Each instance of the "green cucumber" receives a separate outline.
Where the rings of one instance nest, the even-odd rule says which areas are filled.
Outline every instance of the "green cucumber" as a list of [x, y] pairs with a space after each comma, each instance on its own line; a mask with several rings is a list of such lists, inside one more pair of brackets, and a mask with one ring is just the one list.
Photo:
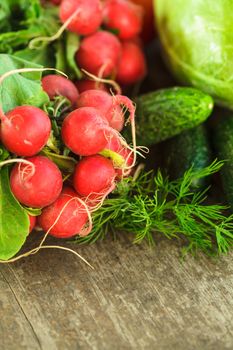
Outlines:
[[233, 209], [233, 114], [229, 112], [229, 116], [225, 116], [215, 125], [213, 135], [213, 141], [216, 153], [219, 160], [224, 160], [225, 163], [221, 170], [221, 178], [225, 195], [231, 208]]
[[213, 106], [213, 99], [208, 95], [194, 88], [184, 87], [176, 87], [156, 91], [140, 96], [135, 100], [137, 108], [136, 111], [136, 121], [137, 143], [142, 145], [149, 146], [170, 138], [180, 133], [185, 130], [190, 129], [200, 124], [206, 120], [212, 112]]
[[[200, 170], [206, 167], [210, 164], [212, 159], [211, 154], [211, 150], [206, 130], [203, 124], [193, 128], [185, 131], [176, 136], [171, 139], [166, 141], [162, 146], [164, 150], [163, 154], [165, 162], [165, 167], [167, 168], [171, 178], [173, 179], [177, 179], [183, 176], [185, 172], [190, 168], [193, 167], [193, 170]], [[203, 179], [194, 179], [192, 186], [194, 188], [199, 187], [206, 185], [206, 178], [203, 183]]]

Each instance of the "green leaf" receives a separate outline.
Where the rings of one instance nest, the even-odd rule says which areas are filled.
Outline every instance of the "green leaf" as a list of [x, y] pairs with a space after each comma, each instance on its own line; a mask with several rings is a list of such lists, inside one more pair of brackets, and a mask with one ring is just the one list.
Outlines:
[[29, 219], [27, 213], [21, 206], [12, 194], [10, 189], [9, 182], [8, 167], [4, 167], [0, 169], [0, 260], [7, 260], [14, 256], [21, 248], [25, 241], [29, 231]]
[[[31, 73], [18, 74], [18, 73], [8, 77], [5, 79], [0, 87], [0, 102], [5, 113], [15, 107], [21, 105], [32, 105], [40, 107], [45, 103], [49, 101], [47, 94], [43, 90], [41, 86], [41, 72], [29, 72]], [[42, 66], [21, 59], [10, 55], [4, 54], [0, 54], [0, 75], [1, 75], [9, 71], [21, 68], [42, 68]]]
[[40, 0], [21, 0], [21, 5], [23, 8], [25, 16], [25, 18], [31, 21], [40, 17], [42, 10], [42, 9], [41, 5]]
[[[58, 11], [55, 7], [43, 8], [41, 5], [39, 0], [7, 0], [7, 8], [1, 0], [0, 11], [0, 20], [2, 15], [2, 20], [0, 23], [0, 52], [10, 54], [15, 52], [15, 50], [20, 50], [26, 48], [31, 40], [37, 37], [51, 36], [57, 31], [60, 25], [58, 18]], [[4, 16], [6, 17], [5, 21], [8, 25], [4, 24]]]
[[71, 32], [67, 32], [66, 35], [66, 55], [67, 65], [71, 73], [71, 77], [73, 75], [74, 79], [75, 78], [81, 79], [82, 75], [82, 74], [76, 63], [75, 56], [76, 53], [79, 48], [80, 42], [80, 40], [77, 34]]
[[9, 156], [10, 154], [2, 144], [0, 144], [0, 161], [6, 160]]
[[8, 32], [4, 32], [0, 34], [0, 52], [3, 53], [12, 53], [17, 49], [22, 46], [26, 46], [30, 40], [37, 36], [45, 35], [44, 34], [44, 33], [39, 26], [35, 26], [30, 29], [22, 29], [15, 31]]
[[10, 15], [10, 11], [9, 4], [7, 0], [1, 0], [0, 7], [0, 31], [6, 30], [9, 29], [9, 23], [8, 19]]
[[60, 40], [56, 42], [55, 45], [56, 53], [55, 51], [56, 66], [55, 64], [56, 69], [62, 71], [66, 71], [66, 60], [65, 56], [64, 43]]
[[61, 170], [67, 171], [71, 173], [73, 172], [77, 162], [74, 158], [63, 155], [56, 154], [48, 150], [47, 147], [44, 147], [42, 151], [39, 153], [41, 154], [52, 160]]
[[54, 67], [55, 63], [54, 65], [53, 48], [48, 46], [47, 47], [43, 47], [40, 49], [31, 49], [27, 48], [19, 51], [14, 52], [14, 56], [31, 62], [45, 67]]

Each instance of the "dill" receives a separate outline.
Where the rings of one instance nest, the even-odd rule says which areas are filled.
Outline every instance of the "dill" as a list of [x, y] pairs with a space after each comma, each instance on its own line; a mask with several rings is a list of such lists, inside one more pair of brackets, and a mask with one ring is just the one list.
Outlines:
[[154, 244], [156, 238], [160, 233], [170, 239], [184, 239], [185, 244], [183, 250], [184, 253], [200, 250], [208, 254], [225, 253], [233, 246], [233, 215], [227, 216], [228, 211], [228, 207], [223, 205], [206, 203], [208, 188], [203, 191], [193, 191], [192, 185], [194, 179], [200, 179], [218, 172], [224, 163], [216, 160], [205, 169], [197, 170], [189, 169], [181, 179], [171, 181], [163, 175], [160, 170], [155, 174], [152, 172], [141, 172], [136, 180], [131, 177], [118, 184], [117, 188], [110, 198], [106, 199], [102, 207], [93, 214], [93, 230], [88, 236], [74, 239], [78, 243], [93, 243], [103, 238], [111, 232], [115, 233], [120, 232], [129, 232], [134, 234], [134, 243], [139, 243], [145, 239], [149, 244]]

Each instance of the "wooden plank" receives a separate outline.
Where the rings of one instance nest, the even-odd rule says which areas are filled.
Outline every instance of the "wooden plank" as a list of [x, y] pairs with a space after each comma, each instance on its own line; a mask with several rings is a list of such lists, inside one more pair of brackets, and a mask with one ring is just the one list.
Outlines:
[[0, 329], [1, 345], [1, 349], [13, 350], [16, 349], [17, 344], [20, 344], [20, 349], [28, 349], [28, 348], [37, 350], [41, 349], [39, 341], [35, 332], [26, 314], [25, 314], [20, 301], [15, 294], [14, 291], [3, 274], [0, 271]]
[[70, 253], [54, 250], [44, 250], [34, 256], [14, 264], [1, 266], [0, 293], [1, 306], [0, 315], [1, 319], [0, 336], [4, 340], [1, 350], [22, 349], [65, 349], [69, 350], [84, 349], [167, 349], [192, 350], [233, 349], [233, 273], [232, 254], [217, 261], [201, 256], [197, 260], [189, 256], [184, 263], [180, 262], [178, 245], [162, 240], [152, 249], [145, 244], [138, 246], [132, 245], [126, 236], [122, 235], [118, 240], [114, 241], [111, 237], [92, 246], [74, 247], [96, 267], [93, 271]]

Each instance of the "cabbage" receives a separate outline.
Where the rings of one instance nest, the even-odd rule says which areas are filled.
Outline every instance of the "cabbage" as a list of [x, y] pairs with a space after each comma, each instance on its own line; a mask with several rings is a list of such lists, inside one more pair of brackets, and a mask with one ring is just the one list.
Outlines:
[[169, 67], [178, 80], [188, 85], [192, 85], [208, 93], [213, 96], [217, 103], [227, 107], [233, 109], [233, 0], [154, 0], [154, 6], [157, 26], [165, 57]]

